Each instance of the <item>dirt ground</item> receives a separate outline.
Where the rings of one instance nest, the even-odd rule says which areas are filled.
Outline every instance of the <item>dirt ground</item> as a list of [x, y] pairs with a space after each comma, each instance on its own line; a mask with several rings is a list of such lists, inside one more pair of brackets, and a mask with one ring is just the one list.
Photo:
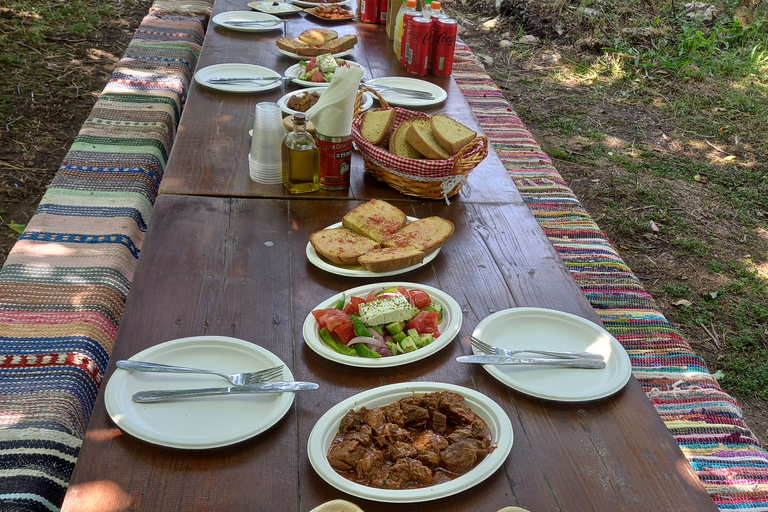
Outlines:
[[[19, 234], [8, 226], [12, 221], [23, 225], [29, 220], [69, 147], [149, 6], [147, 0], [134, 3], [120, 3], [121, 15], [95, 39], [64, 42], [72, 51], [66, 58], [54, 64], [59, 80], [51, 80], [50, 95], [32, 97], [21, 83], [13, 93], [21, 99], [14, 118], [6, 119], [0, 129], [0, 263], [4, 262]], [[539, 43], [525, 60], [510, 60], [510, 53], [499, 44], [502, 39], [516, 37], [501, 30], [487, 30], [482, 24], [494, 16], [475, 12], [459, 17], [462, 25], [461, 36], [485, 61], [489, 72], [506, 71], [509, 78], [498, 82], [512, 105], [545, 150], [557, 148], [559, 156], [578, 155], [584, 151], [584, 141], [577, 136], [565, 136], [548, 119], [577, 110], [616, 142], [616, 150], [630, 155], [637, 144], [659, 152], [674, 153], [682, 158], [698, 156], [659, 112], [618, 95], [597, 96], [594, 89], [565, 81], [548, 82], [545, 100], [532, 98], [530, 83], [539, 83], [563, 61], [594, 55], [599, 45], [588, 37], [571, 36], [566, 42]], [[604, 196], [597, 192], [608, 189], [620, 194], [627, 177], [603, 159], [590, 166], [580, 165], [567, 158], [554, 157], [556, 166], [595, 220], [605, 229], [625, 260], [656, 300], [663, 313], [674, 323], [678, 312], [660, 286], [670, 282], [694, 283], [696, 289], [706, 290], [712, 275], [679, 257], [669, 242], [657, 233], [605, 228], [600, 221], [609, 214]], [[751, 249], [742, 242], [743, 233], [726, 219], [711, 217], [705, 206], [710, 200], [706, 188], [669, 181], [664, 184], [679, 201], [679, 208], [691, 211], [700, 232], [716, 232], [734, 254], [742, 254]], [[706, 359], [713, 373], [716, 369], [720, 336], [692, 329], [682, 335]], [[764, 444], [768, 438], [768, 407], [758, 399], [741, 398], [748, 424]], [[536, 33], [537, 22], [541, 38], [551, 34], [551, 28], [531, 14], [527, 33]], [[31, 122], [29, 130], [11, 137], [9, 127], [21, 121]], [[652, 189], [664, 178], [646, 178], [636, 186]], [[471, 10], [457, 2], [455, 9]], [[19, 48], [22, 52], [35, 49]]]

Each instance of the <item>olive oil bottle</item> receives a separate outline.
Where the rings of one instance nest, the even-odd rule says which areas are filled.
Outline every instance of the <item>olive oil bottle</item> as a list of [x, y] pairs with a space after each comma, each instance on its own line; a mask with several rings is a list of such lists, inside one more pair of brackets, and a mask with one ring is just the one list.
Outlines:
[[297, 112], [294, 116], [294, 130], [285, 136], [282, 146], [282, 171], [283, 183], [288, 191], [295, 194], [315, 191], [319, 190], [319, 163], [318, 151], [313, 137], [306, 132], [306, 114]]

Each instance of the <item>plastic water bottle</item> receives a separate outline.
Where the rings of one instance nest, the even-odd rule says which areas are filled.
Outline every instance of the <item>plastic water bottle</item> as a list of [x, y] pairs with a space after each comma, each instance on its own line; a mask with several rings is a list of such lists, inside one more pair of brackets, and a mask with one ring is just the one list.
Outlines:
[[406, 8], [403, 14], [402, 23], [401, 38], [399, 58], [400, 65], [404, 68], [407, 64], [408, 56], [408, 27], [411, 20], [416, 17], [420, 17], [421, 13], [416, 8], [417, 0], [406, 0]]

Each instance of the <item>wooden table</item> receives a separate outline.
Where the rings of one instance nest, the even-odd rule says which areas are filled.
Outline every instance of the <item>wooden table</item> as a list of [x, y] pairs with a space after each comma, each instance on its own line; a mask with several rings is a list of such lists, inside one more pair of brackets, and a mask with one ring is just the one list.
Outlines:
[[[496, 311], [517, 306], [545, 307], [572, 313], [598, 323], [598, 318], [514, 188], [493, 177], [502, 167], [492, 154], [484, 163], [492, 186], [477, 178], [471, 198], [459, 198], [452, 204], [406, 198], [356, 171], [350, 191], [289, 197], [279, 189], [250, 184], [241, 161], [252, 97], [225, 98], [193, 86], [160, 196], [155, 207], [107, 373], [107, 380], [115, 370], [114, 361], [168, 340], [197, 335], [226, 335], [258, 344], [282, 358], [297, 379], [318, 382], [321, 390], [298, 393], [292, 408], [272, 429], [236, 445], [210, 450], [178, 450], [151, 445], [121, 432], [108, 416], [100, 393], [62, 510], [66, 512], [143, 510], [226, 511], [307, 511], [328, 500], [344, 497], [369, 511], [494, 511], [513, 504], [535, 511], [646, 510], [704, 511], [717, 509], [634, 378], [617, 395], [589, 403], [556, 403], [533, 398], [505, 387], [479, 367], [455, 363], [455, 356], [471, 353], [466, 337], [483, 318]], [[496, 401], [511, 418], [515, 443], [502, 468], [475, 487], [452, 497], [429, 502], [403, 505], [372, 502], [348, 496], [325, 483], [311, 467], [305, 452], [309, 433], [322, 414], [341, 400], [372, 387], [406, 381], [438, 381], [476, 389]], [[343, 366], [320, 357], [304, 344], [301, 332], [303, 320], [318, 303], [344, 290], [366, 283], [390, 281], [393, 277], [364, 280], [333, 275], [312, 266], [304, 255], [309, 234], [337, 221], [367, 197], [389, 198], [410, 216], [442, 215], [456, 224], [455, 236], [434, 261], [395, 279], [434, 286], [456, 298], [463, 312], [463, 325], [457, 339], [430, 358], [404, 366], [374, 370]], [[214, 63], [216, 52], [230, 55], [219, 28], [210, 28], [200, 65]], [[471, 115], [451, 85], [451, 104], [465, 120]], [[270, 59], [260, 37], [251, 37], [251, 54]], [[376, 63], [376, 50], [384, 56], [381, 46], [365, 46], [364, 58]], [[368, 68], [390, 75], [393, 69], [381, 64]], [[349, 28], [374, 33], [373, 26], [345, 25]], [[242, 5], [218, 2], [216, 11]], [[214, 119], [210, 114], [215, 108], [227, 113]]]

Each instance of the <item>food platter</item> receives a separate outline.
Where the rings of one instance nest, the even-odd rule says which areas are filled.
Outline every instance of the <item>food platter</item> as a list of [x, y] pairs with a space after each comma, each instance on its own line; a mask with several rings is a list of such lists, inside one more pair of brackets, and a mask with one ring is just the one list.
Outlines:
[[[513, 434], [511, 422], [502, 408], [488, 397], [474, 390], [449, 384], [433, 382], [412, 382], [394, 384], [375, 388], [350, 397], [333, 407], [320, 418], [311, 431], [308, 442], [308, 455], [311, 464], [320, 477], [333, 487], [350, 495], [379, 502], [396, 503], [410, 503], [430, 501], [454, 495], [471, 488], [490, 477], [506, 460], [511, 450], [513, 442]], [[338, 430], [341, 419], [349, 410], [363, 406], [370, 408], [385, 406], [414, 393], [424, 394], [438, 391], [449, 391], [459, 393], [465, 397], [466, 404], [486, 422], [491, 432], [496, 448], [474, 468], [465, 474], [451, 481], [430, 487], [415, 489], [382, 489], [365, 486], [347, 479], [337, 473], [331, 466], [326, 457], [329, 448]]]
[[[280, 30], [284, 28], [284, 21], [273, 15], [258, 12], [248, 11], [226, 11], [218, 14], [211, 19], [215, 24], [230, 30], [246, 32], [263, 32], [276, 30]], [[274, 22], [272, 23], [266, 23], [263, 25], [255, 23], [252, 25], [247, 24], [237, 25], [238, 22]]]
[[[344, 22], [354, 20], [357, 18], [351, 11], [346, 11], [344, 17], [334, 18], [322, 16], [321, 14], [315, 10], [319, 7], [317, 6], [313, 7], [304, 9], [304, 12], [314, 17], [327, 22]], [[322, 5], [328, 5], [327, 3]]]
[[[384, 277], [403, 274], [414, 270], [431, 262], [439, 253], [441, 249], [438, 249], [426, 255], [422, 263], [414, 265], [401, 269], [384, 272], [373, 272], [366, 270], [360, 265], [338, 265], [330, 262], [323, 258], [317, 253], [312, 245], [308, 242], [306, 248], [306, 254], [308, 259], [314, 266], [333, 274], [348, 277]], [[324, 229], [334, 229], [342, 227], [342, 223], [338, 222]], [[406, 218], [408, 223], [419, 219], [410, 216]]]
[[514, 308], [496, 312], [482, 320], [474, 330], [473, 336], [489, 344], [510, 350], [527, 348], [600, 353], [605, 358], [606, 368], [600, 369], [555, 368], [484, 365], [485, 370], [501, 382], [512, 388], [529, 395], [550, 400], [571, 402], [596, 400], [614, 394], [625, 386], [631, 376], [631, 364], [627, 353], [618, 341], [607, 331], [596, 324], [578, 316], [558, 311], [539, 308]]
[[[327, 87], [314, 87], [291, 92], [280, 98], [277, 102], [283, 112], [290, 115], [297, 113], [299, 112], [292, 109], [287, 106], [288, 100], [293, 96], [307, 93], [318, 92], [320, 95], [327, 90]], [[364, 93], [364, 99], [360, 107], [362, 111], [364, 111], [371, 107], [373, 103], [373, 96], [369, 93]]]
[[[282, 54], [288, 57], [298, 60], [306, 60], [309, 58], [306, 56], [301, 56], [295, 53], [285, 50], [281, 48], [277, 47], [277, 50]], [[350, 54], [354, 51], [354, 46], [353, 48], [336, 53], [331, 55], [335, 58], [340, 58], [346, 56]]]
[[[404, 286], [407, 290], [416, 289], [423, 290], [429, 294], [433, 301], [439, 303], [443, 308], [443, 319], [438, 328], [441, 335], [427, 346], [411, 352], [394, 356], [378, 358], [370, 358], [347, 356], [339, 353], [326, 346], [320, 339], [319, 334], [320, 327], [314, 316], [310, 313], [305, 320], [302, 331], [305, 342], [311, 349], [324, 358], [343, 364], [356, 367], [379, 368], [398, 366], [411, 363], [431, 356], [448, 345], [457, 336], [462, 324], [462, 312], [460, 306], [451, 296], [440, 290], [426, 285], [404, 282], [392, 282], [360, 286], [343, 292], [348, 300], [351, 296], [364, 297], [370, 292], [396, 286]], [[317, 305], [314, 309], [325, 309], [333, 307], [341, 295], [337, 294]]]
[[429, 92], [435, 98], [430, 100], [426, 100], [400, 93], [389, 91], [379, 91], [379, 93], [388, 104], [393, 106], [410, 107], [425, 107], [435, 105], [444, 101], [447, 97], [447, 92], [439, 86], [430, 82], [424, 80], [406, 77], [383, 77], [371, 80], [366, 83]]
[[[294, 400], [294, 393], [276, 393], [252, 395], [230, 395], [152, 403], [135, 403], [131, 398], [135, 392], [156, 389], [185, 389], [209, 387], [224, 387], [230, 384], [225, 379], [211, 375], [132, 372], [117, 369], [106, 384], [105, 403], [108, 414], [121, 430], [146, 442], [168, 447], [186, 449], [206, 449], [230, 445], [252, 437], [270, 428], [288, 412]], [[131, 359], [166, 364], [210, 369], [226, 373], [258, 370], [284, 364], [275, 354], [259, 346], [240, 339], [217, 336], [200, 336], [174, 340], [151, 347], [134, 355]], [[293, 381], [293, 376], [288, 368], [284, 367], [282, 380]]]
[[258, 2], [252, 2], [247, 4], [247, 6], [257, 11], [277, 16], [288, 15], [297, 13], [303, 10], [301, 7], [285, 2], [277, 1], [262, 1]]
[[[302, 75], [303, 68], [299, 62], [286, 69], [284, 76], [288, 78], [292, 78], [292, 82], [303, 87], [326, 87], [330, 85], [330, 82], [315, 82], [304, 80], [297, 78]], [[344, 61], [351, 66], [349, 67], [359, 67], [365, 69], [359, 64], [350, 60]]]
[[334, 3], [338, 5], [348, 5], [352, 3], [352, 0], [344, 0], [336, 2], [315, 2], [304, 0], [291, 0], [291, 3], [301, 7], [307, 8], [311, 8], [321, 4], [330, 4]]
[[[282, 86], [282, 76], [278, 73], [268, 68], [256, 65], [235, 63], [223, 63], [204, 67], [198, 70], [194, 76], [196, 82], [203, 86], [221, 91], [245, 93], [266, 91]], [[270, 77], [281, 78], [271, 83], [261, 84], [254, 82], [242, 82], [238, 83], [214, 84], [206, 82], [208, 79], [221, 77], [229, 78], [252, 77]]]

